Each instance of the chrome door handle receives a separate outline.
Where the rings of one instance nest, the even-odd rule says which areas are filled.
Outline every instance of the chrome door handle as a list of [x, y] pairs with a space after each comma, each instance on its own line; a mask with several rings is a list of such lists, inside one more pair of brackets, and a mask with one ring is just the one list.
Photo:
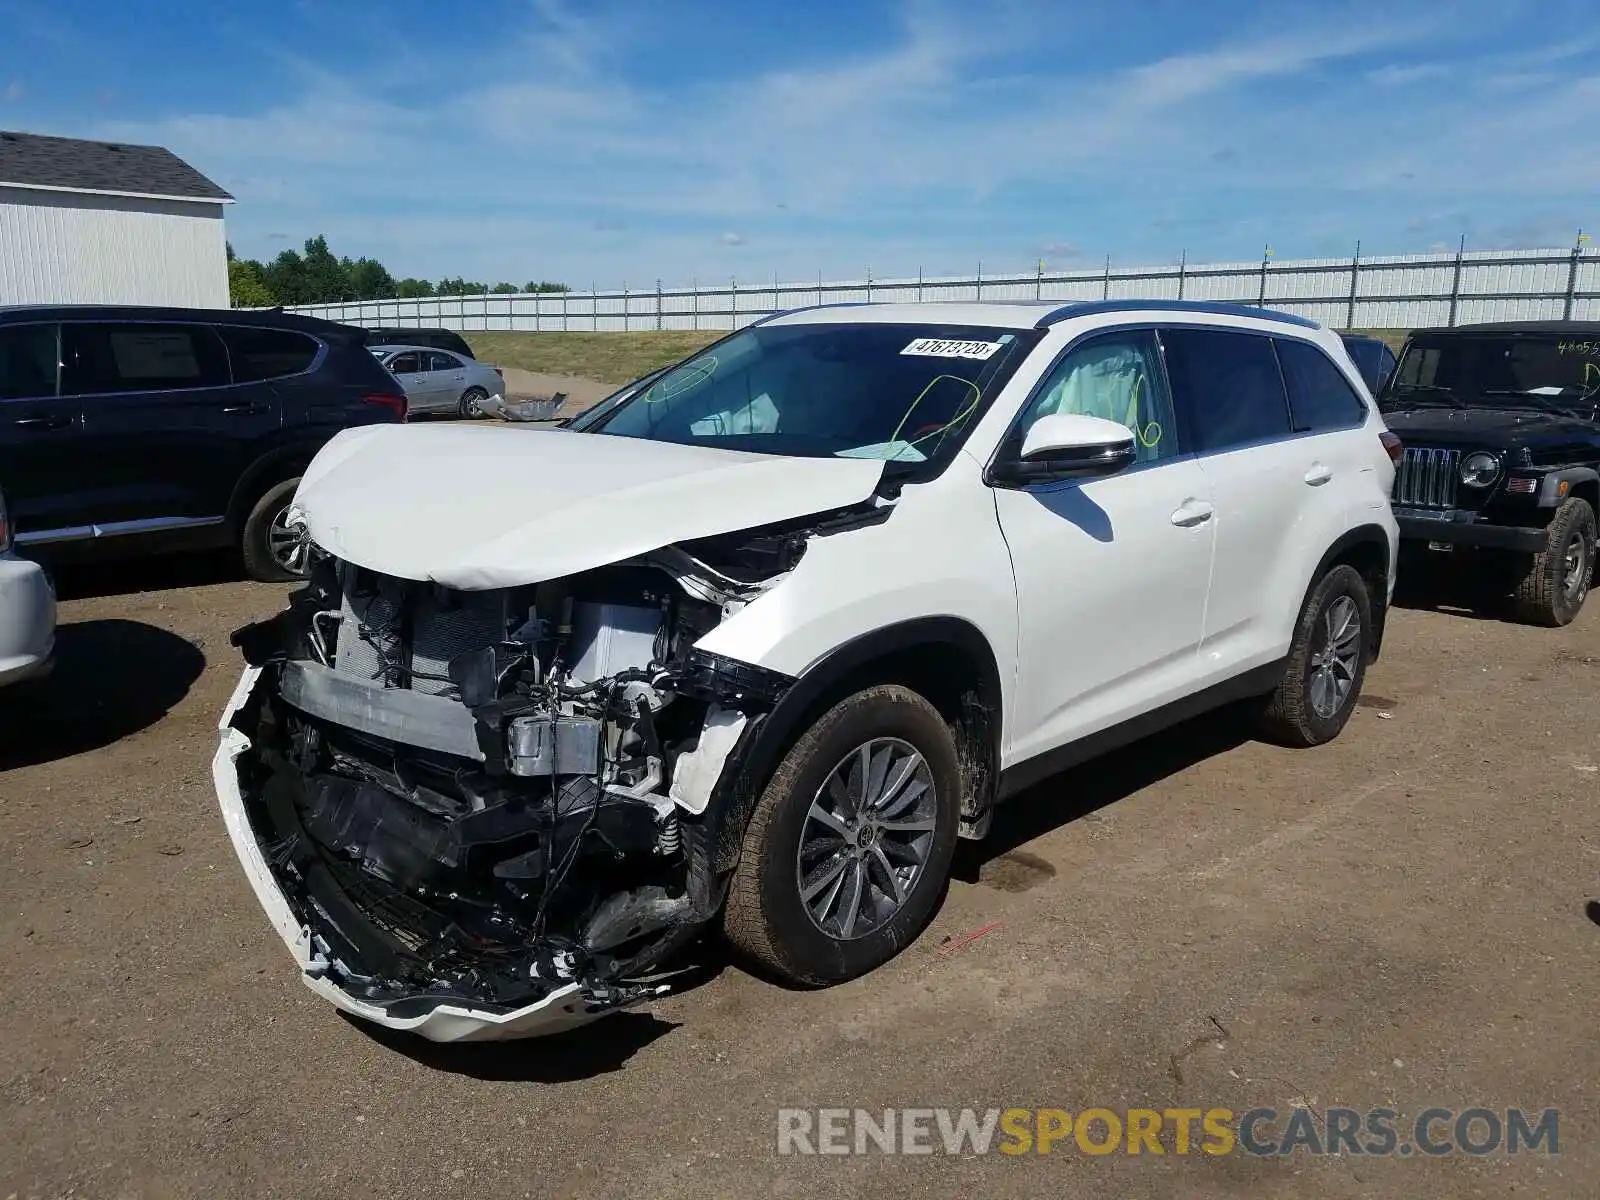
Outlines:
[[1210, 519], [1214, 512], [1213, 506], [1207, 502], [1191, 500], [1186, 502], [1171, 514], [1172, 525], [1185, 528], [1199, 525]]
[[1334, 475], [1331, 469], [1321, 463], [1313, 465], [1304, 476], [1304, 482], [1311, 486], [1320, 486], [1330, 481]]
[[14, 426], [26, 428], [53, 429], [64, 428], [72, 423], [72, 417], [58, 415], [39, 416], [18, 418], [13, 421]]
[[224, 406], [221, 410], [224, 414], [237, 415], [253, 415], [267, 411], [265, 406], [256, 404], [237, 404]]

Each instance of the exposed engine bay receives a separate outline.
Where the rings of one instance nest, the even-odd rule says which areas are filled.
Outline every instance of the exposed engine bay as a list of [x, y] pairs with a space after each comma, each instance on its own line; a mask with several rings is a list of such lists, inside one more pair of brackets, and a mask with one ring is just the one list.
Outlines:
[[575, 984], [585, 1012], [595, 1015], [654, 993], [653, 973], [696, 934], [720, 907], [718, 785], [736, 769], [741, 746], [791, 683], [790, 677], [702, 652], [695, 641], [794, 567], [811, 535], [878, 519], [865, 508], [659, 550], [636, 560], [553, 581], [496, 590], [464, 591], [388, 576], [322, 555], [284, 613], [236, 632], [234, 640], [262, 676], [228, 720], [249, 742], [235, 764], [245, 817], [274, 883], [308, 939], [305, 971], [364, 1004], [403, 1017], [447, 1002], [491, 1013], [518, 1009]]

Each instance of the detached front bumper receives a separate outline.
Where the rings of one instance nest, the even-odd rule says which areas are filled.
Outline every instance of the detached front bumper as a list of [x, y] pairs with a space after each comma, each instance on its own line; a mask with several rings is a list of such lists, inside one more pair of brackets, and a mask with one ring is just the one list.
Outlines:
[[1452, 546], [1502, 550], [1525, 553], [1539, 553], [1545, 549], [1548, 538], [1547, 530], [1540, 527], [1507, 526], [1477, 522], [1475, 513], [1452, 511], [1405, 510], [1398, 507], [1393, 511], [1403, 540], [1446, 544]]
[[589, 1006], [577, 982], [565, 984], [532, 1005], [505, 1012], [486, 1011], [442, 1001], [419, 1013], [413, 1001], [407, 1015], [397, 1016], [382, 1007], [351, 996], [324, 975], [326, 960], [322, 957], [311, 930], [296, 917], [265, 860], [248, 817], [237, 762], [251, 747], [251, 740], [233, 724], [236, 714], [248, 703], [261, 683], [261, 668], [247, 668], [221, 718], [221, 740], [213, 762], [213, 777], [221, 811], [231, 842], [257, 898], [300, 969], [305, 986], [347, 1013], [387, 1028], [409, 1032], [437, 1042], [490, 1041], [546, 1035], [583, 1025], [613, 1010]]

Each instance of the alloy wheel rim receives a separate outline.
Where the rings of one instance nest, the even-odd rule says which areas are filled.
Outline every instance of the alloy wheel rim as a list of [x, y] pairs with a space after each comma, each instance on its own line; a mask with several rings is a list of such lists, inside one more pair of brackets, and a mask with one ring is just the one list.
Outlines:
[[269, 526], [267, 535], [269, 556], [280, 568], [296, 575], [305, 575], [310, 553], [310, 539], [302, 524], [289, 521], [290, 505], [285, 504], [274, 516]]
[[1309, 698], [1313, 709], [1319, 717], [1326, 719], [1336, 716], [1350, 698], [1360, 660], [1362, 631], [1359, 613], [1354, 600], [1345, 594], [1333, 600], [1324, 610], [1320, 624], [1319, 648], [1312, 654]]
[[476, 392], [468, 394], [466, 398], [466, 409], [468, 417], [476, 417], [482, 415], [481, 398]]
[[855, 748], [832, 768], [814, 796], [803, 823], [796, 858], [796, 879], [801, 901], [814, 925], [827, 936], [842, 941], [856, 940], [879, 930], [902, 909], [922, 877], [932, 850], [937, 822], [937, 794], [927, 762], [916, 748], [899, 738], [876, 738]]

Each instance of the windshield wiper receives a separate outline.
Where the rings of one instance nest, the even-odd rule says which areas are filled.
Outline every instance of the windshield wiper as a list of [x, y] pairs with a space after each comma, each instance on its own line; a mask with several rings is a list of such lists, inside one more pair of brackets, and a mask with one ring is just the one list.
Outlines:
[[1432, 397], [1436, 396], [1455, 408], [1467, 408], [1466, 403], [1457, 396], [1452, 389], [1436, 384], [1410, 384], [1398, 386], [1390, 396], [1394, 403], [1413, 402], [1409, 399], [1416, 394], [1421, 393]]

